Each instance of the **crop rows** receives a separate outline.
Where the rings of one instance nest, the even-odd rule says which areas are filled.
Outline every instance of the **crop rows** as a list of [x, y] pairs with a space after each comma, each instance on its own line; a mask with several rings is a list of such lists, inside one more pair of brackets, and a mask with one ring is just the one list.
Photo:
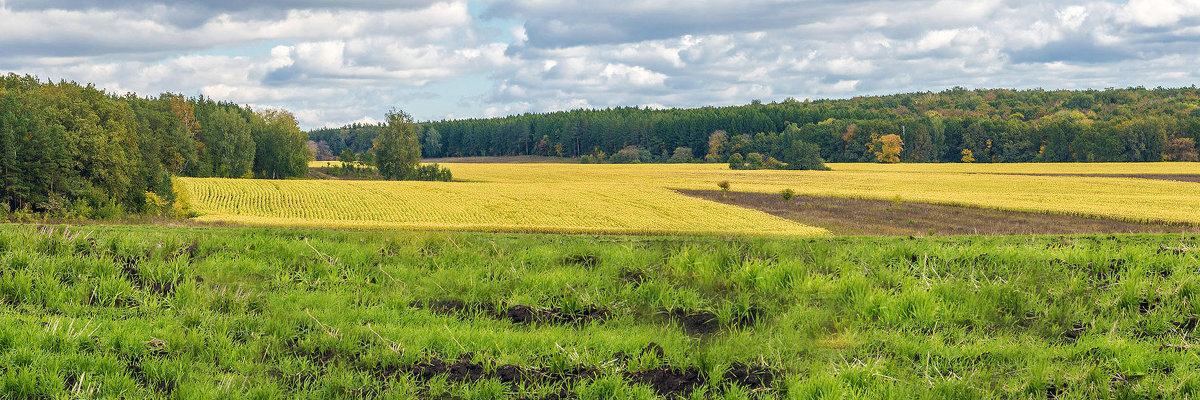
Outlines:
[[939, 203], [1023, 211], [1071, 214], [1130, 220], [1200, 223], [1200, 184], [1165, 180], [1103, 177], [1011, 175], [1007, 173], [1161, 173], [1173, 167], [1185, 172], [1200, 169], [1194, 163], [1150, 163], [1146, 164], [1095, 164], [1068, 169], [1061, 164], [1026, 164], [1018, 167], [998, 166], [981, 167], [980, 171], [989, 173], [941, 172], [950, 168], [940, 164], [888, 165], [835, 165], [835, 171], [731, 171], [725, 165], [709, 164], [625, 165], [534, 164], [456, 164], [451, 166], [458, 178], [518, 184], [589, 182], [599, 185], [633, 182], [650, 187], [681, 189], [716, 190], [716, 182], [729, 181], [734, 191], [773, 193], [789, 188], [800, 194]]
[[1200, 183], [1163, 180], [1107, 177], [1014, 175], [1049, 173], [1152, 173], [1200, 170], [1195, 163], [1174, 163], [1070, 165], [1044, 164], [971, 166], [838, 164], [835, 171], [735, 171], [713, 164], [622, 165], [462, 163], [450, 165], [456, 176], [469, 182], [409, 182], [294, 180], [281, 181], [180, 178], [202, 220], [262, 225], [289, 225], [372, 228], [582, 233], [706, 233], [812, 235], [824, 232], [758, 212], [683, 196], [670, 189], [715, 190], [719, 181], [729, 181], [734, 191], [777, 193], [787, 188], [801, 194], [952, 204], [1011, 210], [1068, 214], [1138, 221], [1200, 223]]
[[824, 230], [804, 226], [759, 212], [686, 197], [665, 189], [633, 185], [549, 184], [394, 182], [364, 181], [282, 181], [180, 178], [203, 221], [219, 221], [266, 225], [296, 225], [374, 228], [386, 228], [593, 233], [736, 233], [806, 235], [822, 234]]
[[1158, 162], [1142, 163], [1130, 162], [1108, 163], [1091, 163], [1074, 162], [1070, 163], [905, 163], [891, 164], [869, 163], [832, 163], [827, 165], [836, 171], [908, 172], [927, 173], [931, 172], [952, 173], [1015, 174], [1200, 174], [1200, 163], [1190, 162]]

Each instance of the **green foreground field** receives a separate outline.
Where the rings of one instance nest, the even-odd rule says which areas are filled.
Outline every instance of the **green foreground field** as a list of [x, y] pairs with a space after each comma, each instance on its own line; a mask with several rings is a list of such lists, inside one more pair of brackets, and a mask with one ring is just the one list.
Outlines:
[[1186, 398], [1200, 394], [1200, 358], [1194, 348], [1200, 299], [1196, 237], [1176, 235], [785, 239], [576, 236], [245, 228], [151, 227], [45, 227], [0, 225], [0, 397], [9, 398], [612, 398], [945, 398]]

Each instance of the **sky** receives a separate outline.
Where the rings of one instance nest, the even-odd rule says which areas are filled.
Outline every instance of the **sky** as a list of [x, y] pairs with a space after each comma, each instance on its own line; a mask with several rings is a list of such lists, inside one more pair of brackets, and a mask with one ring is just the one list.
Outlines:
[[1076, 89], [1137, 86], [1190, 87], [1200, 81], [1200, 0], [1060, 1], [926, 0], [692, 0], [688, 1], [506, 0], [434, 1], [410, 0], [0, 0], [0, 71], [97, 85], [119, 95], [129, 91], [145, 96], [166, 92], [200, 95], [259, 108], [280, 107], [293, 112], [304, 129], [381, 120], [389, 109], [403, 109], [419, 120], [470, 118], [572, 109], [626, 106], [691, 108], [765, 102], [943, 90], [951, 87]]

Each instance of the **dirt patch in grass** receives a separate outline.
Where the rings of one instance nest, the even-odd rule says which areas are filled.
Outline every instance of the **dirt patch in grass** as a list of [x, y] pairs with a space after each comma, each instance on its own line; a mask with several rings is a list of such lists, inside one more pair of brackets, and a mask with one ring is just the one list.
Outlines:
[[601, 321], [611, 317], [611, 310], [605, 307], [589, 306], [576, 310], [569, 311], [535, 307], [527, 305], [513, 305], [506, 307], [499, 306], [489, 303], [468, 303], [458, 300], [436, 300], [425, 303], [416, 301], [409, 304], [412, 309], [424, 309], [437, 314], [461, 317], [469, 317], [479, 315], [496, 319], [509, 321], [515, 324], [572, 324], [581, 325], [593, 321]]
[[652, 387], [659, 396], [668, 397], [678, 396], [687, 397], [695, 388], [704, 384], [705, 380], [703, 375], [697, 370], [693, 368], [681, 370], [675, 370], [668, 367], [661, 367], [656, 369], [627, 373], [626, 379], [634, 383], [646, 384]]
[[725, 382], [736, 384], [744, 388], [753, 390], [771, 387], [778, 372], [768, 367], [759, 365], [750, 365], [742, 363], [734, 363], [724, 376]]
[[[690, 335], [697, 336], [708, 335], [717, 333], [721, 330], [722, 326], [716, 314], [710, 311], [702, 310], [673, 309], [666, 312], [668, 316], [683, 328], [684, 332]], [[728, 321], [731, 327], [742, 328], [753, 326], [762, 316], [762, 310], [756, 308], [734, 316], [732, 321]]]
[[490, 369], [483, 363], [473, 362], [473, 353], [463, 353], [455, 360], [446, 360], [436, 357], [428, 357], [406, 366], [390, 366], [372, 371], [379, 377], [384, 378], [400, 374], [406, 374], [420, 380], [429, 381], [438, 376], [445, 376], [446, 380], [454, 382], [472, 382], [488, 379], [495, 379], [514, 388], [522, 384], [540, 383], [546, 385], [557, 385], [561, 390], [557, 393], [553, 393], [546, 397], [552, 399], [567, 398], [571, 397], [570, 387], [576, 382], [592, 378], [596, 375], [597, 369], [578, 366], [558, 372], [549, 372], [543, 369], [510, 364], [503, 364]]
[[[641, 371], [625, 372], [624, 376], [629, 382], [645, 384], [653, 388], [658, 395], [664, 397], [688, 397], [695, 389], [708, 383], [708, 377], [695, 368], [676, 369], [668, 366]], [[722, 385], [736, 385], [754, 392], [767, 390], [771, 387], [777, 376], [781, 376], [781, 372], [764, 365], [750, 364], [735, 361], [723, 375]], [[651, 343], [641, 353], [652, 352], [663, 358], [663, 349], [656, 344]]]
[[[473, 382], [486, 379], [494, 379], [514, 387], [523, 384], [557, 385], [562, 391], [552, 394], [549, 398], [567, 398], [574, 397], [570, 390], [575, 383], [596, 377], [601, 372], [598, 368], [579, 365], [556, 371], [510, 364], [505, 364], [490, 368], [488, 363], [475, 362], [473, 353], [463, 353], [456, 360], [426, 357], [408, 366], [390, 366], [373, 370], [375, 374], [382, 378], [399, 374], [406, 374], [425, 382], [441, 375], [451, 382]], [[678, 396], [687, 397], [698, 388], [707, 384], [709, 379], [696, 368], [679, 369], [668, 366], [662, 366], [654, 369], [620, 372], [629, 383], [649, 385], [659, 396], [670, 398]], [[734, 362], [723, 375], [722, 384], [737, 385], [755, 392], [770, 389], [777, 376], [781, 376], [781, 372], [766, 366]], [[656, 352], [661, 358], [662, 348], [653, 343], [641, 352]], [[618, 357], [623, 363], [629, 357]]]
[[694, 312], [690, 312], [686, 310], [678, 309], [670, 311], [671, 318], [678, 322], [686, 333], [690, 335], [703, 335], [715, 333], [720, 330], [720, 325], [715, 314], [706, 311]]
[[838, 235], [881, 235], [904, 236], [980, 234], [985, 235], [1120, 233], [1200, 233], [1200, 227], [1194, 225], [1163, 223], [1136, 222], [1068, 215], [1025, 212], [915, 202], [800, 195], [794, 196], [791, 201], [784, 201], [780, 194], [731, 192], [724, 196], [718, 191], [680, 190], [685, 195], [758, 210], [807, 225], [825, 228]]
[[1130, 178], [1177, 181], [1184, 182], [1193, 182], [1200, 183], [1200, 174], [1055, 174], [1033, 173], [1002, 173], [997, 175], [1012, 175], [1035, 176], [1079, 177], [1125, 178]]

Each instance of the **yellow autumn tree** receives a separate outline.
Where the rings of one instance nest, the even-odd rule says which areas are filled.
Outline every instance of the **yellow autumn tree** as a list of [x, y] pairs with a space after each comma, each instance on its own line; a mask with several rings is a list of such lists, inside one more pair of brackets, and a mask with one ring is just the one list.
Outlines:
[[902, 153], [904, 144], [902, 139], [899, 135], [893, 134], [889, 134], [878, 137], [871, 142], [871, 148], [876, 157], [877, 161], [883, 163], [896, 163], [900, 162], [900, 154]]
[[973, 157], [973, 153], [971, 150], [967, 149], [963, 149], [961, 153], [962, 155], [961, 161], [964, 163], [971, 163], [975, 161], [975, 158]]
[[710, 136], [708, 142], [708, 152], [705, 159], [710, 162], [720, 162], [725, 159], [721, 156], [727, 152], [728, 134], [723, 130], [716, 130]]

